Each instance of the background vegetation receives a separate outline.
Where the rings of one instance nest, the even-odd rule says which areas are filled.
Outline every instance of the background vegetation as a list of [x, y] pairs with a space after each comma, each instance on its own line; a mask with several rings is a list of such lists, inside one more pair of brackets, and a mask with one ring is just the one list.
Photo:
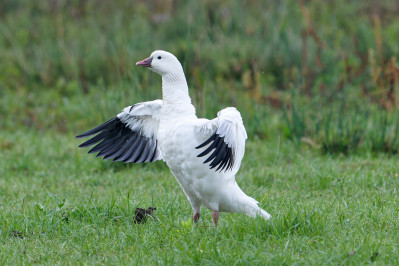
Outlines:
[[[399, 150], [399, 93], [399, 2], [394, 0], [343, 1], [292, 0], [274, 1], [193, 1], [169, 0], [161, 1], [53, 0], [45, 1], [1, 0], [0, 7], [0, 248], [0, 263], [60, 263], [85, 261], [91, 263], [277, 263], [359, 263], [374, 262], [397, 264], [398, 244], [398, 167], [396, 155]], [[224, 107], [235, 106], [241, 111], [249, 136], [246, 157], [237, 179], [246, 192], [258, 199], [274, 218], [271, 222], [234, 215], [223, 215], [219, 229], [212, 229], [208, 212], [204, 210], [202, 223], [197, 229], [190, 224], [191, 210], [177, 184], [161, 161], [153, 165], [133, 166], [104, 162], [76, 148], [79, 143], [72, 137], [115, 115], [125, 106], [161, 97], [160, 78], [155, 74], [136, 67], [134, 63], [146, 57], [156, 48], [171, 51], [181, 60], [190, 86], [190, 94], [199, 116], [212, 118]], [[155, 205], [157, 218], [142, 226], [133, 224], [131, 219], [135, 206]]]

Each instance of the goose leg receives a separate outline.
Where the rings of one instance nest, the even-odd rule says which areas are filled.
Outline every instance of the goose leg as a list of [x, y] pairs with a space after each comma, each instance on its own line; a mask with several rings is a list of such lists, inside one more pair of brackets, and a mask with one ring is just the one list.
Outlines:
[[200, 217], [200, 213], [199, 212], [195, 212], [193, 216], [193, 222], [196, 223], [197, 223]]
[[193, 223], [197, 223], [200, 217], [201, 205], [197, 203], [199, 202], [195, 200], [194, 200], [191, 198], [187, 196], [192, 207], [193, 213], [194, 211], [193, 218]]
[[220, 211], [217, 210], [213, 211], [212, 216], [213, 222], [215, 226], [216, 227], [217, 227], [218, 221], [219, 212]]

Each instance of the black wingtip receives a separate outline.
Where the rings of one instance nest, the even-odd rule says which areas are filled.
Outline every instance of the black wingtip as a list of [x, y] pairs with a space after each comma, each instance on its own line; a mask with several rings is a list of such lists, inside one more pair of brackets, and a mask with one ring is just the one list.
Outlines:
[[207, 145], [214, 140], [216, 140], [214, 139], [218, 136], [217, 135], [215, 132], [210, 138], [203, 143], [196, 147], [194, 148], [199, 149], [205, 147]]
[[224, 137], [221, 137], [215, 133], [211, 137], [202, 144], [195, 148], [200, 148], [204, 147], [209, 144], [205, 151], [196, 156], [198, 157], [202, 157], [209, 154], [213, 150], [212, 154], [202, 163], [206, 164], [210, 162], [209, 166], [211, 170], [212, 169], [216, 168], [215, 171], [220, 171], [220, 172], [229, 170], [233, 169], [234, 165], [234, 153], [232, 148], [227, 146], [229, 145], [224, 141]]
[[93, 135], [90, 139], [79, 145], [80, 148], [88, 147], [94, 145], [87, 153], [97, 153], [95, 157], [103, 157], [104, 160], [111, 159], [114, 161], [122, 161], [125, 163], [133, 162], [138, 163], [157, 160], [159, 156], [157, 148], [157, 141], [153, 138], [148, 138], [140, 134], [140, 132], [134, 131], [117, 117], [114, 117], [103, 124], [80, 135], [76, 136], [76, 138], [81, 138]]
[[75, 138], [83, 138], [88, 136], [93, 135], [103, 130], [108, 127], [109, 127], [109, 124], [118, 120], [120, 119], [118, 117], [114, 117], [99, 126], [96, 127], [86, 132], [76, 136]]

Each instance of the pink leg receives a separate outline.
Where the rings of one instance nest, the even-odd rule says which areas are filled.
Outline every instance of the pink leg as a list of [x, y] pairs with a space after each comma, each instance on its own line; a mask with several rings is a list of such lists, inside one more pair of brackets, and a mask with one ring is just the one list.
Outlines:
[[217, 227], [218, 221], [219, 212], [220, 211], [217, 210], [213, 211], [212, 216], [214, 225], [216, 226], [214, 227]]
[[193, 222], [196, 223], [197, 223], [200, 217], [200, 213], [194, 213], [193, 218]]

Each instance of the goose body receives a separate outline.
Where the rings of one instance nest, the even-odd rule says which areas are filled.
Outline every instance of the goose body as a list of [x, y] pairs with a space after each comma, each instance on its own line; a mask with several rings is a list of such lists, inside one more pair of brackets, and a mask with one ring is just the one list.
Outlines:
[[76, 137], [95, 136], [79, 146], [84, 147], [95, 145], [89, 152], [98, 152], [98, 156], [116, 161], [133, 162], [152, 162], [160, 159], [164, 160], [180, 185], [192, 207], [194, 213], [193, 219], [196, 223], [200, 216], [201, 207], [205, 206], [212, 211], [213, 222], [217, 227], [219, 211], [244, 213], [249, 216], [254, 217], [258, 215], [267, 220], [271, 217], [267, 212], [258, 207], [258, 202], [244, 193], [236, 183], [235, 176], [240, 166], [244, 153], [247, 136], [240, 113], [234, 107], [228, 107], [220, 111], [215, 119], [198, 119], [188, 93], [188, 88], [182, 66], [174, 55], [165, 51], [157, 50], [152, 53], [150, 57], [136, 64], [148, 68], [162, 76], [162, 87], [163, 99], [140, 103], [125, 108], [115, 117], [101, 125]]

